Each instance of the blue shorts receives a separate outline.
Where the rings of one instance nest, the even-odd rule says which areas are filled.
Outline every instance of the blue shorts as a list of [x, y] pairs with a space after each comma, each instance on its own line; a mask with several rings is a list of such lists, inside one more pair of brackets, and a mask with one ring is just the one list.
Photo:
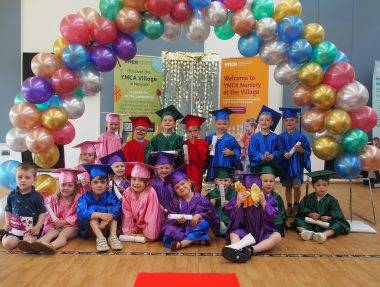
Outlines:
[[287, 187], [300, 187], [302, 183], [302, 181], [300, 179], [292, 177], [289, 177], [287, 178], [282, 181], [281, 180], [282, 186]]

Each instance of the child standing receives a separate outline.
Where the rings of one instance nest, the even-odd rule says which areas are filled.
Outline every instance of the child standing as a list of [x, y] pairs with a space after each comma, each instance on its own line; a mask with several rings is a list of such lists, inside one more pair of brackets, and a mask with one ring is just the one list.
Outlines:
[[[303, 198], [299, 206], [295, 221], [295, 224], [303, 240], [310, 240], [311, 238], [318, 243], [323, 243], [327, 238], [343, 234], [348, 234], [350, 231], [350, 226], [344, 216], [339, 204], [338, 200], [328, 193], [329, 182], [329, 178], [334, 172], [327, 170], [322, 170], [305, 174], [312, 178], [312, 184], [315, 192], [308, 195]], [[310, 218], [318, 222], [318, 224], [308, 223], [305, 218]], [[327, 226], [319, 226], [325, 224]]]
[[30, 243], [33, 251], [49, 254], [55, 254], [57, 249], [66, 245], [67, 241], [77, 236], [78, 230], [76, 210], [77, 208], [77, 201], [79, 197], [79, 193], [78, 174], [83, 173], [83, 171], [78, 170], [61, 168], [53, 172], [59, 174], [59, 187], [56, 193], [48, 198], [46, 205], [50, 207], [51, 211], [48, 210], [45, 220], [44, 227], [44, 234], [38, 241]]
[[[86, 169], [90, 176], [91, 184], [91, 190], [83, 194], [78, 201], [77, 213], [79, 229], [79, 236], [88, 238], [91, 232], [96, 236], [96, 247], [98, 252], [108, 251], [111, 247], [112, 250], [121, 250], [123, 247], [116, 235], [117, 229], [117, 221], [120, 215], [121, 209], [121, 203], [113, 192], [108, 192], [108, 187], [109, 183], [108, 176], [114, 174], [110, 166], [97, 164], [95, 165], [84, 165], [83, 167]], [[105, 237], [106, 233], [109, 233], [108, 242]]]
[[105, 156], [118, 150], [122, 150], [123, 149], [122, 145], [122, 141], [120, 135], [120, 129], [121, 119], [120, 114], [116, 113], [107, 113], [105, 118], [106, 120], [106, 131], [99, 136], [98, 141], [102, 143], [96, 147], [96, 152], [99, 159]]
[[45, 218], [46, 209], [42, 195], [35, 190], [33, 184], [35, 180], [37, 171], [34, 165], [27, 163], [21, 163], [16, 170], [16, 176], [17, 188], [8, 194], [5, 209], [5, 221], [4, 230], [8, 233], [2, 237], [2, 241], [3, 247], [8, 250], [14, 249], [16, 247], [25, 252], [31, 253], [35, 252], [31, 248], [30, 244], [36, 240], [40, 234]]
[[228, 126], [229, 120], [229, 114], [233, 113], [230, 109], [226, 108], [209, 112], [215, 117], [215, 124], [216, 132], [207, 136], [206, 139], [209, 145], [209, 149], [211, 154], [210, 156], [207, 173], [207, 180], [210, 181], [215, 179], [216, 175], [216, 167], [222, 167], [234, 170], [242, 170], [241, 157], [241, 147], [233, 136], [227, 133]]
[[244, 163], [244, 171], [248, 171], [249, 169], [248, 149], [250, 139], [255, 132], [255, 131], [257, 127], [257, 123], [256, 119], [252, 118], [251, 119], [247, 119], [244, 125], [244, 131], [245, 131], [242, 138], [242, 148], [241, 152], [242, 156], [242, 160]]
[[203, 139], [199, 138], [201, 124], [206, 120], [205, 118], [192, 115], [189, 114], [180, 122], [185, 125], [189, 138], [184, 143], [187, 147], [187, 154], [184, 155], [184, 160], [187, 164], [186, 169], [186, 173], [189, 179], [193, 181], [195, 185], [195, 192], [201, 192], [202, 188], [203, 174], [207, 163], [208, 149], [208, 143]]

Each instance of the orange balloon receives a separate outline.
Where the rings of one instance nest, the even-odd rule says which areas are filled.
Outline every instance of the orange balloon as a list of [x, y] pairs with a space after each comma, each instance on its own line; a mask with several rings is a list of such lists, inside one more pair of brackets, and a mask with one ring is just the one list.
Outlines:
[[42, 125], [47, 129], [52, 131], [57, 130], [61, 130], [66, 124], [68, 120], [68, 115], [66, 111], [64, 109], [60, 108], [50, 108], [48, 109], [42, 113]]
[[54, 42], [53, 49], [55, 56], [58, 56], [56, 57], [61, 58], [63, 50], [68, 43], [68, 42], [65, 38], [61, 37]]
[[81, 17], [89, 24], [93, 21], [98, 17], [100, 17], [100, 16], [99, 12], [94, 9], [89, 7], [84, 7], [86, 8], [83, 8], [77, 12], [77, 15]]
[[254, 29], [256, 22], [254, 17], [252, 13], [249, 9], [242, 9], [233, 14], [232, 19], [232, 27], [235, 32], [241, 36], [245, 35], [249, 33]]
[[58, 147], [54, 144], [53, 145], [47, 152], [43, 153], [36, 153], [34, 156], [34, 160], [35, 164], [36, 164], [42, 168], [50, 168], [54, 166], [58, 161], [60, 156]]
[[48, 151], [54, 144], [54, 139], [50, 132], [47, 129], [39, 127], [41, 128], [36, 128], [30, 131], [26, 136], [26, 145], [29, 150], [33, 153], [44, 153]]
[[298, 73], [298, 78], [301, 83], [307, 87], [313, 87], [321, 83], [324, 77], [324, 73], [322, 67], [315, 63], [311, 62], [306, 64], [299, 68]]
[[46, 195], [45, 196], [54, 194], [56, 191], [58, 186], [57, 181], [55, 178], [47, 174], [39, 174], [37, 176], [34, 184], [35, 190], [44, 195]]
[[336, 93], [334, 89], [330, 86], [325, 84], [320, 84], [313, 89], [311, 97], [312, 102], [316, 107], [320, 109], [327, 110], [331, 108], [335, 105], [336, 99]]
[[343, 150], [342, 145], [336, 141], [335, 137], [325, 135], [327, 136], [322, 136], [316, 139], [313, 143], [313, 151], [315, 155], [319, 158], [323, 160], [331, 160], [337, 157]]
[[31, 61], [31, 68], [33, 73], [37, 76], [38, 76], [49, 79], [54, 73], [56, 71], [61, 67], [62, 67], [62, 64], [58, 58], [54, 55], [50, 53], [39, 53], [34, 56]]
[[292, 90], [292, 97], [293, 103], [299, 106], [310, 106], [311, 104], [311, 91], [313, 91], [309, 88], [308, 88], [300, 83], [299, 82]]
[[140, 27], [142, 19], [141, 14], [135, 9], [130, 7], [126, 7], [122, 9], [121, 9], [117, 15], [115, 21], [117, 28], [121, 31], [125, 33], [132, 33], [138, 31]]
[[128, 7], [133, 8], [140, 12], [146, 11], [147, 10], [146, 5], [146, 1], [144, 0], [123, 0], [123, 3], [125, 7]]
[[367, 145], [364, 149], [363, 153], [361, 154], [360, 154], [362, 166], [363, 171], [370, 171], [379, 170], [380, 168], [380, 149], [372, 145]]
[[20, 103], [12, 106], [9, 113], [9, 118], [13, 126], [17, 128], [30, 130], [33, 128], [41, 125], [41, 112], [36, 108], [34, 104], [28, 103]]
[[301, 122], [304, 129], [309, 132], [314, 133], [323, 131], [325, 128], [325, 121], [326, 111], [315, 108], [312, 108], [305, 112], [302, 116]]

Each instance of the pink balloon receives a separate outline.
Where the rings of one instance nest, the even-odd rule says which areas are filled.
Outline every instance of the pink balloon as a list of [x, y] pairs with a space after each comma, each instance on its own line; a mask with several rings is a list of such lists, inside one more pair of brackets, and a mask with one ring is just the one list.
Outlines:
[[76, 132], [74, 126], [68, 121], [64, 127], [61, 130], [51, 131], [52, 137], [53, 135], [54, 141], [55, 143], [61, 145], [66, 145], [70, 143], [74, 140]]
[[114, 22], [102, 16], [101, 16], [97, 18], [90, 24], [90, 32], [92, 39], [98, 43], [98, 44], [105, 45], [112, 43], [115, 39], [117, 35], [117, 30], [116, 26]]
[[343, 86], [350, 83], [354, 81], [355, 77], [355, 71], [353, 67], [348, 63], [344, 62], [339, 62], [337, 63], [330, 66], [330, 67], [325, 74], [323, 81], [323, 84], [325, 84], [329, 85], [335, 89], [336, 91], [340, 90]]
[[70, 43], [74, 43], [81, 44], [85, 46], [88, 44], [90, 35], [90, 30], [88, 25], [86, 21], [81, 17], [75, 14], [69, 14], [63, 18], [60, 24], [60, 31], [63, 37]]
[[377, 118], [377, 114], [371, 107], [365, 106], [364, 106], [355, 111], [349, 113], [351, 118], [351, 129], [356, 128], [369, 132], [376, 126], [378, 117]]
[[67, 94], [72, 92], [77, 88], [79, 84], [79, 80], [75, 72], [71, 71], [67, 69], [63, 68], [56, 71], [53, 75], [51, 79], [52, 86], [56, 93], [58, 93], [62, 95]]
[[243, 8], [247, 1], [248, 0], [224, 0], [223, 2], [225, 6], [229, 9], [233, 11], [236, 11]]

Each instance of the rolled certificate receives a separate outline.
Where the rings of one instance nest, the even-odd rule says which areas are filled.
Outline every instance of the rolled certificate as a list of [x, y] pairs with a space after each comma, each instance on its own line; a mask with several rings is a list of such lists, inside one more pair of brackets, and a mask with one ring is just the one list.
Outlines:
[[186, 159], [185, 163], [188, 164], [189, 164], [189, 159], [188, 155], [189, 157], [188, 150], [188, 146], [187, 145], [183, 145], [183, 150], [185, 157], [186, 155]]
[[56, 215], [52, 209], [49, 203], [46, 203], [45, 206], [50, 217], [51, 217], [52, 221], [54, 221], [58, 220], [57, 216]]
[[324, 222], [319, 220], [315, 220], [311, 218], [307, 217], [305, 217], [305, 221], [308, 223], [320, 226], [325, 228], [329, 228], [330, 224], [328, 222]]
[[125, 235], [120, 235], [119, 238], [120, 241], [127, 242], [131, 242], [144, 243], [146, 242], [146, 238], [142, 236]]
[[192, 220], [193, 218], [194, 217], [190, 214], [168, 214], [168, 219], [173, 219], [177, 220], [178, 219], [185, 218], [185, 220]]
[[225, 201], [225, 189], [223, 184], [220, 184], [218, 187], [220, 194], [221, 202], [222, 207]]
[[213, 146], [210, 152], [210, 155], [214, 156], [215, 154], [215, 146], [217, 142], [217, 138], [218, 139], [216, 135], [213, 135], [212, 140], [212, 141], [211, 145]]
[[290, 149], [289, 153], [291, 157], [295, 152], [296, 145], [297, 146], [301, 146], [301, 142], [299, 140], [295, 145], [295, 146], [293, 146], [291, 150]]

